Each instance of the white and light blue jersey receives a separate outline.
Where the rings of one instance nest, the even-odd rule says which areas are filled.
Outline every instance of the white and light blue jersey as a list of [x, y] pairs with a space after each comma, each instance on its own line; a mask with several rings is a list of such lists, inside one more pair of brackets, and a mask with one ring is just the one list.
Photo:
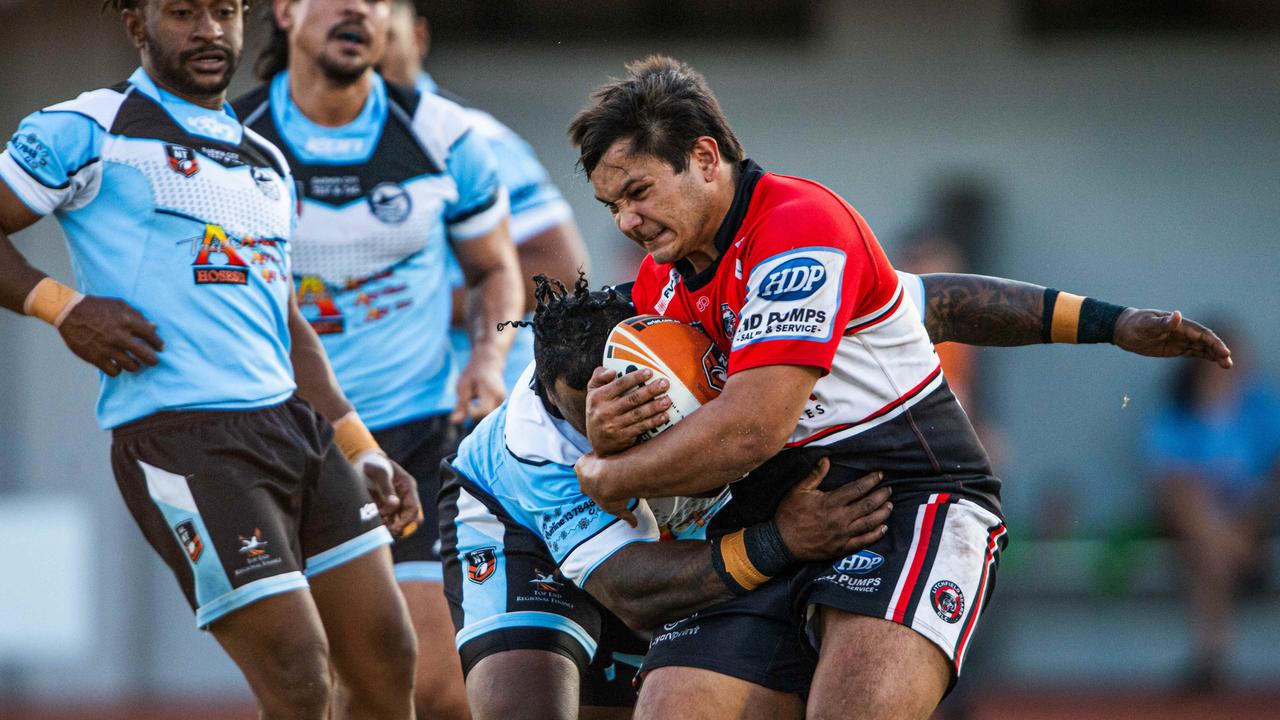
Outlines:
[[[465, 107], [474, 124], [475, 130], [489, 145], [498, 161], [498, 175], [510, 198], [510, 228], [512, 240], [517, 246], [573, 219], [572, 210], [529, 144], [515, 132], [483, 110]], [[531, 328], [510, 329], [503, 331], [517, 333], [507, 359], [504, 375], [505, 385], [510, 392], [523, 370], [533, 359], [533, 334]], [[471, 354], [466, 328], [451, 328], [451, 342], [457, 367], [463, 367]], [[421, 72], [416, 86], [423, 94], [438, 94], [440, 89], [428, 73]], [[463, 274], [452, 252], [449, 258], [450, 283], [455, 289], [464, 285]]]
[[89, 92], [26, 117], [0, 157], [0, 177], [36, 215], [54, 214], [65, 232], [78, 288], [86, 294], [121, 298], [154, 323], [165, 345], [157, 366], [109, 377], [102, 374], [97, 421], [107, 429], [161, 410], [246, 409], [267, 406], [287, 399], [295, 388], [289, 353], [288, 310], [290, 262], [288, 242], [295, 216], [294, 188], [284, 156], [260, 135], [243, 127], [229, 107], [211, 111], [161, 90], [141, 68], [124, 84]]
[[590, 449], [587, 439], [565, 421], [550, 414], [532, 387], [533, 364], [528, 366], [506, 402], [487, 417], [463, 441], [451, 466], [464, 478], [497, 500], [514, 520], [542, 539], [565, 576], [582, 587], [594, 569], [619, 549], [634, 542], [654, 542], [660, 538], [658, 523], [645, 501], [638, 501], [632, 508], [639, 522], [636, 528], [599, 508], [580, 488], [572, 466]]
[[455, 377], [448, 342], [451, 307], [450, 287], [445, 270], [450, 242], [463, 242], [491, 233], [508, 215], [507, 193], [499, 181], [494, 156], [465, 111], [449, 100], [388, 84], [375, 74], [372, 91], [358, 118], [343, 127], [323, 127], [306, 118], [290, 98], [288, 71], [236, 102], [247, 125], [277, 143], [293, 166], [302, 203], [294, 248], [295, 285], [302, 311], [321, 337], [340, 384], [369, 427], [379, 429], [450, 411], [456, 403]]

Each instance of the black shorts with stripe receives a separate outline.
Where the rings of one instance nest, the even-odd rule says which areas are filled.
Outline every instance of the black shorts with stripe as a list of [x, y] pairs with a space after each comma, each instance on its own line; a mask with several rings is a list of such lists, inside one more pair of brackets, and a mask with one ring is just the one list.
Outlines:
[[914, 629], [939, 647], [952, 662], [953, 678], [958, 674], [975, 628], [993, 590], [1000, 552], [1007, 540], [1002, 520], [974, 499], [957, 494], [896, 494], [887, 534], [880, 541], [852, 555], [829, 562], [810, 563], [774, 579], [748, 595], [718, 604], [655, 632], [642, 672], [665, 666], [696, 667], [742, 679], [778, 691], [805, 694], [811, 682], [820, 644], [809, 623], [817, 606], [830, 606], [847, 612], [890, 620]]
[[392, 542], [365, 485], [332, 441], [333, 428], [304, 401], [294, 398], [277, 405], [254, 410], [160, 412], [113, 429], [112, 465], [123, 499], [147, 540], [173, 570], [202, 628], [232, 612], [267, 596], [308, 587], [306, 579]]

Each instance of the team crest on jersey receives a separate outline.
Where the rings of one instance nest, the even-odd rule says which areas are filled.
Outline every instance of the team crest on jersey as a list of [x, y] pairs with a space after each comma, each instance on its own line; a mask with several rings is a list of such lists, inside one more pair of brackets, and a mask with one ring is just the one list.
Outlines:
[[192, 177], [201, 170], [194, 150], [185, 146], [170, 144], [164, 144], [169, 168], [173, 171], [188, 178]]
[[368, 200], [372, 214], [386, 224], [399, 224], [404, 222], [409, 218], [412, 208], [412, 201], [407, 191], [399, 184], [388, 182], [377, 184], [369, 193]]
[[734, 336], [738, 321], [738, 317], [731, 307], [726, 303], [722, 303], [721, 308], [721, 317], [722, 329], [725, 337], [731, 340]]
[[274, 172], [268, 168], [258, 167], [251, 167], [250, 173], [258, 189], [269, 199], [273, 201], [277, 201], [281, 198], [280, 189], [276, 181]]
[[718, 391], [723, 391], [724, 385], [727, 379], [727, 368], [728, 356], [714, 343], [708, 347], [701, 360], [706, 382]]
[[203, 542], [195, 527], [194, 521], [190, 520], [185, 520], [177, 525], [174, 529], [180, 543], [186, 552], [192, 563], [197, 563], [202, 554], [204, 547]]
[[466, 556], [468, 564], [467, 574], [470, 581], [479, 584], [484, 582], [496, 571], [496, 564], [495, 547], [487, 547], [468, 552]]
[[956, 583], [948, 580], [942, 580], [933, 585], [929, 594], [931, 604], [937, 615], [947, 623], [957, 623], [963, 615], [964, 609], [964, 597], [962, 591]]

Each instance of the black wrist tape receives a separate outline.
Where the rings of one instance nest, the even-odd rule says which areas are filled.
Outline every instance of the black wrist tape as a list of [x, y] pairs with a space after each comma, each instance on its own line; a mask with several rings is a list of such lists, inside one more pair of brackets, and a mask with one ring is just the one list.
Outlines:
[[782, 539], [776, 523], [769, 521], [746, 529], [744, 536], [745, 545], [748, 557], [753, 565], [763, 574], [772, 577], [782, 573], [795, 562], [795, 558], [787, 548]]
[[1053, 288], [1046, 288], [1044, 292], [1042, 317], [1041, 340], [1042, 343], [1052, 343], [1052, 325], [1054, 308], [1056, 304], [1057, 297], [1060, 291]]
[[1077, 342], [1082, 344], [1087, 343], [1112, 343], [1114, 339], [1114, 332], [1118, 318], [1127, 308], [1091, 298], [1085, 298], [1081, 308], [1080, 317], [1077, 334]]

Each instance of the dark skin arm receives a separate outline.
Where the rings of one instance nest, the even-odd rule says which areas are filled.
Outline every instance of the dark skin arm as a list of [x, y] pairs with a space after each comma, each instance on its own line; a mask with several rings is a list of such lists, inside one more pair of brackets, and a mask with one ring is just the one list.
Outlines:
[[[532, 237], [516, 246], [520, 275], [524, 282], [524, 312], [530, 312], [536, 308], [533, 277], [540, 274], [559, 279], [570, 286], [581, 268], [585, 272], [588, 262], [587, 253], [576, 224], [571, 220], [567, 220]], [[466, 326], [465, 289], [455, 288], [453, 292], [453, 309], [452, 324], [456, 327]]]
[[454, 244], [454, 251], [466, 281], [464, 311], [472, 354], [458, 381], [458, 403], [450, 417], [451, 422], [460, 423], [468, 418], [477, 419], [494, 410], [505, 398], [502, 376], [506, 355], [514, 339], [513, 334], [496, 332], [497, 323], [519, 317], [522, 313], [522, 291], [515, 249], [508, 234], [508, 223], [504, 220], [499, 227], [483, 236]]
[[[981, 275], [939, 273], [922, 275], [925, 299], [925, 326], [933, 343], [956, 342], [980, 346], [1020, 346], [1042, 343], [1044, 286]], [[1231, 351], [1211, 330], [1182, 316], [1179, 311], [1127, 308], [1116, 322], [1114, 344], [1128, 352], [1151, 357], [1185, 356], [1214, 362], [1224, 368], [1232, 367]]]
[[[698, 540], [653, 543], [633, 543], [616, 552], [591, 574], [584, 588], [629, 625], [638, 630], [646, 630], [735, 596], [712, 567], [712, 543]], [[891, 508], [888, 488], [875, 489], [882, 476], [874, 472], [828, 493], [817, 489], [830, 464], [824, 457], [813, 473], [796, 485], [780, 504], [774, 517], [785, 544], [798, 561], [832, 559], [860, 549], [882, 538]]]
[[[71, 310], [58, 329], [63, 341], [74, 354], [114, 378], [124, 371], [133, 372], [160, 362], [157, 353], [163, 349], [163, 343], [156, 332], [156, 327], [125, 302], [114, 298], [87, 296]], [[24, 229], [41, 219], [24, 204], [6, 183], [0, 182], [0, 306], [20, 314], [27, 295], [47, 275], [30, 265], [10, 240], [9, 235]]]
[[[294, 371], [298, 395], [309, 402], [320, 414], [333, 423], [352, 411], [353, 407], [340, 387], [318, 335], [300, 312], [295, 295], [290, 293], [288, 322], [291, 340], [290, 358]], [[388, 477], [384, 467], [366, 463], [357, 468], [364, 473], [372, 496], [386, 525], [394, 536], [403, 537], [412, 533], [423, 516], [415, 479], [396, 463], [388, 459], [392, 472]]]

